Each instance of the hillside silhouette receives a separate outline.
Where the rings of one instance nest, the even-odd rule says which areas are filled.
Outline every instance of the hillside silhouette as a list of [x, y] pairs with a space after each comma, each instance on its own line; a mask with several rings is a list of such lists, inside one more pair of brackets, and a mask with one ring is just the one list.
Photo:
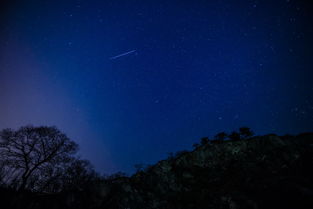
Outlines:
[[[229, 134], [223, 132], [216, 135], [214, 139], [202, 138], [192, 151], [182, 151], [174, 154], [170, 154], [168, 158], [150, 166], [136, 165], [137, 172], [129, 177], [121, 173], [105, 177], [101, 176], [95, 172], [87, 161], [81, 159], [76, 156], [77, 145], [56, 129], [51, 127], [23, 127], [17, 131], [7, 130], [1, 131], [1, 186], [0, 190], [1, 208], [28, 209], [41, 209], [74, 208], [95, 209], [99, 208], [112, 209], [226, 209], [313, 208], [313, 133], [305, 133], [294, 136], [290, 135], [280, 136], [273, 134], [261, 136], [253, 136], [253, 132], [248, 127], [243, 127]], [[66, 145], [61, 153], [50, 152], [43, 143], [55, 148], [59, 148]], [[40, 165], [36, 165], [50, 154], [54, 154], [54, 157], [49, 157]], [[55, 136], [59, 137], [59, 143], [54, 143]], [[35, 148], [39, 150], [34, 154], [30, 154]], [[25, 134], [28, 134], [29, 141], [25, 140]], [[33, 136], [34, 141], [30, 140]]]

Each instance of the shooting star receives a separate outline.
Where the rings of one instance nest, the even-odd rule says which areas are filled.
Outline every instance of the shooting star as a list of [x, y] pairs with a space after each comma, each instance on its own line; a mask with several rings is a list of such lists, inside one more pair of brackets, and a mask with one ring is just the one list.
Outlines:
[[116, 59], [120, 57], [128, 55], [133, 53], [137, 51], [136, 50], [132, 50], [118, 55], [116, 56], [111, 57], [110, 60]]

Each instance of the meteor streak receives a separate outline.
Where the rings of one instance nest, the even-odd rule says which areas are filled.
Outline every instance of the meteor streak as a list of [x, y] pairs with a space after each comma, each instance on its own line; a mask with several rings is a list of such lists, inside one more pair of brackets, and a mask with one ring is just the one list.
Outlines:
[[125, 56], [129, 54], [131, 54], [135, 52], [136, 52], [136, 50], [132, 50], [118, 55], [116, 56], [111, 57], [110, 60], [116, 59], [120, 57]]

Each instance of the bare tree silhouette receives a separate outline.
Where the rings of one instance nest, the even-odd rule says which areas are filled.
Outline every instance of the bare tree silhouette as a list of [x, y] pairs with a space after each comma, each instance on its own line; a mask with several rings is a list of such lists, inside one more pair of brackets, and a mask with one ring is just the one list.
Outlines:
[[78, 148], [77, 144], [69, 139], [66, 135], [62, 133], [55, 127], [48, 127], [42, 126], [38, 127], [26, 126], [15, 131], [11, 129], [6, 129], [0, 132], [0, 158], [1, 164], [3, 164], [7, 174], [3, 179], [8, 183], [15, 183], [18, 190], [32, 189], [36, 188], [36, 185], [40, 185], [44, 182], [50, 181], [57, 176], [63, 168], [63, 165], [71, 160], [73, 154], [75, 154]]

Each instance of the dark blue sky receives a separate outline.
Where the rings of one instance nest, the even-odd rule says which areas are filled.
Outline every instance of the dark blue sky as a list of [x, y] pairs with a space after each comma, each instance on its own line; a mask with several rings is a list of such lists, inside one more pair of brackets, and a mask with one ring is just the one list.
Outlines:
[[[82, 157], [90, 159], [99, 172], [111, 173], [117, 171], [131, 172], [135, 163], [152, 163], [166, 157], [168, 153], [188, 149], [203, 136], [212, 136], [220, 131], [231, 131], [241, 126], [250, 126], [257, 134], [272, 133], [285, 134], [312, 131], [313, 125], [313, 22], [312, 3], [308, 0], [270, 0], [266, 1], [246, 0], [154, 1], [108, 0], [104, 1], [80, 0], [54, 1], [43, 0], [13, 1], [5, 0], [0, 5], [0, 128], [16, 128], [23, 125], [55, 125], [71, 138], [80, 144]], [[137, 51], [114, 59], [110, 58], [133, 50]]]

